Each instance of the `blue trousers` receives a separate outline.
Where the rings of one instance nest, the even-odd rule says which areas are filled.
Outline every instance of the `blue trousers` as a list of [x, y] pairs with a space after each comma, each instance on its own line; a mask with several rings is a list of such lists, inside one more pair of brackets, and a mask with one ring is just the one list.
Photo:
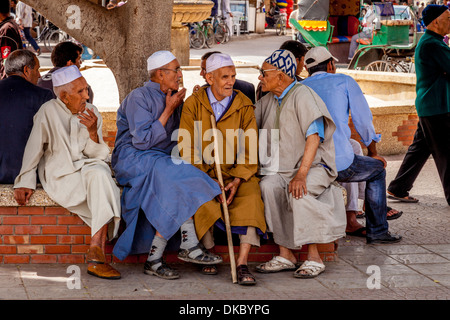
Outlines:
[[30, 44], [36, 51], [39, 50], [39, 47], [34, 38], [31, 36], [30, 29], [29, 27], [25, 27], [23, 30], [26, 38], [27, 40]]
[[381, 161], [367, 156], [363, 156], [355, 155], [353, 162], [347, 169], [338, 172], [338, 176], [336, 180], [339, 182], [366, 182], [365, 197], [366, 234], [367, 236], [374, 237], [388, 232], [387, 213], [386, 188], [386, 172]]

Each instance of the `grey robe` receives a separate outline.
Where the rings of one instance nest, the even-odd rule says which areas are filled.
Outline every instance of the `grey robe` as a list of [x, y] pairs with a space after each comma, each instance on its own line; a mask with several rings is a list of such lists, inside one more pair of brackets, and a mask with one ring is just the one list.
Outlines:
[[[328, 243], [345, 236], [346, 218], [343, 194], [340, 188], [333, 183], [337, 175], [334, 156], [335, 154], [332, 136], [335, 129], [335, 125], [323, 101], [313, 90], [301, 84], [297, 84], [285, 95], [280, 108], [273, 94], [269, 93], [256, 103], [255, 115], [260, 132], [260, 172], [263, 176], [260, 185], [265, 206], [266, 219], [269, 231], [273, 233], [274, 241], [278, 244], [288, 248], [295, 249], [309, 243]], [[324, 118], [325, 135], [324, 141], [320, 144], [313, 162], [307, 176], [307, 184], [308, 194], [299, 199], [295, 199], [288, 191], [289, 182], [294, 178], [300, 166], [303, 156], [306, 143], [306, 132], [312, 122], [320, 117]]]
[[14, 188], [24, 188], [36, 189], [36, 168], [38, 168], [39, 178], [44, 189], [54, 201], [71, 212], [78, 214], [83, 221], [91, 227], [92, 236], [103, 226], [111, 221], [108, 232], [109, 239], [115, 237], [118, 231], [120, 218], [120, 191], [112, 177], [110, 167], [103, 161], [109, 156], [109, 148], [104, 142], [102, 136], [102, 117], [94, 105], [87, 104], [86, 108], [91, 109], [98, 118], [97, 131], [100, 143], [96, 143], [90, 139], [87, 128], [79, 122], [77, 115], [73, 115], [60, 99], [52, 99], [43, 105], [35, 115], [33, 127], [25, 149], [21, 171], [15, 181]]

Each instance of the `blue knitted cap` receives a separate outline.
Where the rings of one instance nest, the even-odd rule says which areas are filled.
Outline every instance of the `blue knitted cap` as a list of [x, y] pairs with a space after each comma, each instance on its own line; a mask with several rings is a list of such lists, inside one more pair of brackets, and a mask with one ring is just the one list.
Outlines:
[[296, 60], [294, 55], [288, 50], [279, 49], [274, 51], [271, 56], [266, 59], [265, 62], [277, 68], [295, 80], [295, 77], [297, 66]]

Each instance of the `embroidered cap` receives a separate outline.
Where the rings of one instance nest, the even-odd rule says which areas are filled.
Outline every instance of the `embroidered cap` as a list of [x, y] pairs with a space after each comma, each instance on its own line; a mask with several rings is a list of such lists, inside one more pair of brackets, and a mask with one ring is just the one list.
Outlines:
[[148, 71], [152, 70], [157, 69], [167, 64], [176, 59], [176, 57], [169, 51], [161, 50], [163, 51], [158, 51], [153, 53], [147, 60], [147, 69]]
[[295, 57], [289, 50], [278, 49], [272, 53], [272, 55], [267, 58], [265, 62], [275, 67], [294, 79], [296, 74], [297, 65]]
[[209, 73], [220, 68], [230, 66], [234, 66], [234, 64], [230, 56], [226, 54], [220, 53], [215, 53], [210, 56], [206, 61], [206, 72]]
[[331, 58], [333, 58], [337, 63], [338, 59], [331, 55], [331, 54], [325, 47], [319, 46], [318, 47], [314, 47], [312, 48], [306, 53], [305, 58], [305, 63], [307, 68], [310, 68], [315, 66]]
[[81, 77], [82, 77], [82, 75], [80, 71], [76, 65], [70, 65], [72, 66], [63, 67], [57, 70], [52, 73], [52, 77], [53, 87], [56, 87], [64, 85], [69, 83]]

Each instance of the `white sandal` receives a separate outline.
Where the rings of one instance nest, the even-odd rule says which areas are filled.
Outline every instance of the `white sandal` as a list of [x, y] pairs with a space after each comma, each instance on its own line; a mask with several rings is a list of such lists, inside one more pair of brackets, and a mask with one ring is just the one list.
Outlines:
[[[299, 278], [312, 278], [316, 277], [320, 274], [325, 271], [325, 265], [314, 261], [306, 260], [294, 273], [294, 277]], [[307, 272], [305, 273], [301, 273], [301, 271]]]
[[289, 260], [280, 256], [276, 256], [269, 261], [260, 265], [256, 266], [256, 271], [260, 272], [261, 273], [273, 273], [283, 271], [287, 271], [294, 270], [298, 267], [297, 266]]

